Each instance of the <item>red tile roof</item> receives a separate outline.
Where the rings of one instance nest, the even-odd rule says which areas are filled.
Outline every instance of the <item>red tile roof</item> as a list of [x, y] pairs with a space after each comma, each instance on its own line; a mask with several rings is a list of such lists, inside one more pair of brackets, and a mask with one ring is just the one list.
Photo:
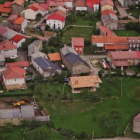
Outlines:
[[139, 60], [140, 58], [140, 51], [135, 52], [137, 53], [137, 56]]
[[13, 44], [9, 41], [6, 40], [0, 43], [0, 50], [5, 50], [16, 49], [17, 47], [17, 46]]
[[44, 12], [46, 10], [37, 3], [35, 3], [30, 5], [26, 8], [29, 9], [33, 9], [31, 10], [36, 11], [40, 10]]
[[19, 15], [17, 14], [11, 14], [13, 15], [9, 16], [7, 20], [14, 21], [16, 20]]
[[21, 17], [18, 17], [14, 22], [14, 24], [22, 24], [24, 22], [25, 18]]
[[92, 42], [95, 43], [127, 43], [128, 42], [127, 37], [123, 37], [113, 36], [99, 36], [101, 35], [97, 36], [93, 35], [92, 38]]
[[73, 47], [74, 46], [84, 46], [84, 38], [72, 38]]
[[15, 0], [11, 3], [14, 4], [15, 4], [15, 3], [19, 5], [22, 5], [24, 2], [24, 0]]
[[3, 71], [2, 72], [5, 79], [12, 79], [21, 78], [25, 78], [25, 75], [26, 71], [24, 69], [16, 67], [13, 67], [9, 68]]
[[53, 7], [57, 6], [61, 6], [64, 7], [65, 6], [65, 2], [56, 2], [51, 0], [49, 6], [55, 6]]
[[102, 13], [102, 17], [103, 16], [110, 14], [115, 15], [117, 14], [113, 11], [109, 9], [108, 9], [106, 10], [105, 10], [100, 13]]
[[101, 30], [103, 34], [108, 36], [109, 35], [113, 35], [114, 37], [114, 34], [110, 31], [108, 27], [104, 26], [97, 24], [99, 25], [97, 25], [100, 30]]
[[23, 38], [27, 38], [25, 36], [18, 34], [14, 36], [11, 40], [16, 43], [17, 43], [23, 39]]
[[8, 68], [13, 67], [26, 67], [30, 66], [30, 65], [28, 61], [18, 61], [20, 62], [7, 63], [7, 66]]
[[39, 6], [45, 9], [45, 10], [49, 10], [49, 6], [50, 0], [47, 0], [47, 3], [45, 4], [40, 4]]
[[118, 67], [125, 66], [129, 66], [129, 64], [127, 60], [115, 60], [117, 61], [113, 61], [114, 66]]
[[0, 27], [0, 35], [2, 35], [8, 31], [9, 30], [5, 27]]
[[57, 61], [61, 60], [61, 58], [59, 53], [49, 53], [48, 56], [51, 62], [52, 61]]
[[129, 48], [129, 46], [127, 45], [122, 45], [110, 44], [106, 44], [105, 47], [106, 50], [128, 50]]
[[11, 8], [11, 6], [12, 2], [5, 2], [4, 5], [5, 8]]
[[53, 0], [56, 2], [73, 2], [73, 0]]
[[86, 1], [84, 0], [77, 0], [76, 3], [76, 7], [86, 7]]
[[92, 6], [95, 4], [99, 4], [99, 0], [86, 0], [86, 5], [91, 8], [95, 8]]
[[138, 58], [137, 55], [136, 51], [114, 51], [116, 52], [110, 51], [112, 52], [109, 52], [114, 60], [116, 59], [119, 60], [117, 59], [121, 60], [122, 58], [122, 60], [127, 59], [137, 59]]
[[58, 20], [62, 22], [66, 21], [65, 20], [65, 17], [59, 14], [52, 14], [51, 16], [50, 14], [46, 20]]
[[114, 6], [114, 4], [112, 0], [102, 0], [100, 1], [101, 5], [101, 6], [108, 5]]
[[10, 13], [12, 8], [7, 8], [3, 6], [5, 5], [0, 4], [0, 12], [5, 13]]

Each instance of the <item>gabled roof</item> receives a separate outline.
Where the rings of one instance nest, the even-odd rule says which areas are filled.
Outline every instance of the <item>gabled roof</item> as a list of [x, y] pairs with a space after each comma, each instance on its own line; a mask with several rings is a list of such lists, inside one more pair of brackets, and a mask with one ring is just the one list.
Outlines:
[[105, 44], [105, 49], [108, 50], [128, 50], [129, 49], [129, 45], [124, 45], [110, 44]]
[[33, 53], [31, 56], [31, 58], [36, 58], [40, 57], [47, 58], [48, 59], [47, 55], [45, 53], [39, 52], [35, 52], [37, 53]]
[[39, 58], [35, 58], [34, 60], [41, 69], [45, 71], [45, 70], [49, 69], [50, 70], [53, 68], [61, 70], [61, 67], [59, 65], [52, 63], [49, 59], [41, 57], [37, 57]]
[[101, 12], [102, 13], [102, 17], [103, 16], [110, 14], [115, 15], [117, 14], [113, 11], [109, 9], [107, 9]]
[[91, 8], [95, 8], [92, 6], [95, 4], [99, 4], [99, 0], [86, 0], [86, 5]]
[[45, 9], [45, 10], [49, 10], [49, 6], [50, 0], [47, 0], [47, 3], [45, 4], [40, 4], [39, 6]]
[[114, 20], [118, 21], [118, 19], [116, 15], [108, 14], [109, 15], [102, 16], [101, 20], [104, 22], [106, 22], [110, 20]]
[[0, 12], [5, 13], [10, 13], [12, 8], [11, 7], [9, 8], [4, 7], [4, 5], [0, 4]]
[[37, 3], [34, 3], [30, 5], [26, 8], [29, 9], [33, 9], [31, 10], [36, 11], [40, 10], [44, 12], [46, 10]]
[[7, 50], [16, 49], [18, 47], [10, 42], [11, 41], [6, 40], [2, 42], [0, 42], [0, 50]]
[[77, 0], [76, 3], [76, 7], [86, 7], [86, 1], [84, 0]]
[[66, 17], [66, 12], [61, 10], [59, 10], [51, 12], [52, 16], [54, 14], [58, 14], [63, 16]]
[[62, 22], [66, 21], [65, 20], [65, 17], [59, 14], [52, 14], [51, 16], [50, 14], [46, 20], [58, 20]]
[[52, 8], [48, 11], [51, 12], [59, 10], [66, 12], [66, 9], [64, 7], [60, 6], [57, 6]]
[[5, 27], [0, 27], [0, 35], [2, 35], [8, 31], [9, 30]]
[[24, 0], [15, 0], [11, 3], [14, 4], [22, 5], [24, 2]]
[[114, 6], [114, 4], [112, 0], [101, 0], [100, 2], [101, 6], [108, 5]]
[[135, 52], [137, 53], [137, 56], [139, 60], [140, 58], [140, 51]]
[[65, 46], [66, 47], [61, 48], [60, 52], [61, 50], [61, 52], [64, 56], [70, 53], [74, 53], [74, 54], [78, 55], [74, 48]]
[[112, 52], [109, 52], [114, 60], [117, 59], [118, 60], [120, 60], [123, 59], [121, 60], [126, 59], [137, 59], [138, 57], [136, 51], [114, 51], [116, 52], [110, 51]]
[[96, 83], [102, 83], [102, 82], [98, 76], [96, 75], [92, 75], [90, 76], [80, 76], [70, 77], [71, 84], [72, 88], [83, 88], [90, 87], [94, 87]]
[[10, 67], [26, 67], [30, 66], [29, 61], [18, 61], [20, 62], [7, 63], [7, 67], [9, 68]]
[[40, 40], [39, 40], [32, 42], [28, 47], [28, 56], [29, 56], [34, 53], [39, 51], [39, 49], [37, 46], [39, 41], [40, 43]]
[[79, 37], [75, 38], [73, 36], [72, 41], [74, 48], [76, 46], [80, 46], [84, 47], [84, 38], [77, 38]]
[[128, 38], [128, 42], [131, 43], [139, 43], [140, 41], [140, 37], [126, 37]]
[[72, 65], [76, 64], [77, 62], [81, 62], [87, 66], [88, 67], [90, 67], [86, 61], [85, 61], [79, 56], [73, 53], [70, 53], [64, 56], [67, 61]]
[[65, 6], [65, 2], [57, 2], [50, 0], [49, 6], [60, 6], [64, 7]]
[[12, 2], [5, 2], [4, 5], [5, 8], [11, 8], [11, 6]]
[[52, 61], [57, 61], [61, 60], [61, 58], [59, 53], [49, 53], [48, 56], [51, 62]]
[[9, 40], [13, 38], [16, 34], [16, 32], [12, 32], [14, 31], [7, 29], [9, 30], [2, 35]]
[[7, 20], [14, 21], [16, 20], [19, 15], [17, 14], [14, 14], [10, 15], [7, 19]]
[[24, 22], [25, 18], [21, 17], [18, 17], [14, 22], [14, 24], [22, 24]]
[[5, 79], [12, 79], [21, 78], [25, 78], [25, 73], [27, 72], [23, 69], [18, 67], [13, 67], [9, 68], [3, 71], [2, 72]]
[[18, 34], [14, 36], [11, 40], [16, 43], [17, 43], [23, 39], [24, 37], [26, 40], [26, 37], [22, 35]]
[[113, 35], [114, 37], [114, 34], [110, 31], [108, 27], [97, 24], [99, 25], [97, 25], [98, 27], [104, 35], [108, 36], [109, 35]]
[[114, 60], [113, 63], [114, 66], [118, 67], [125, 66], [129, 66], [129, 64], [127, 60]]

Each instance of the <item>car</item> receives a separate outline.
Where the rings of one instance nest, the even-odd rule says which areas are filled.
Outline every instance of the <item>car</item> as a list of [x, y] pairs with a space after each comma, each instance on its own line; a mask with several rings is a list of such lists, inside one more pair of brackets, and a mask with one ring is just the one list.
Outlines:
[[27, 18], [27, 22], [30, 22], [29, 18], [28, 20]]

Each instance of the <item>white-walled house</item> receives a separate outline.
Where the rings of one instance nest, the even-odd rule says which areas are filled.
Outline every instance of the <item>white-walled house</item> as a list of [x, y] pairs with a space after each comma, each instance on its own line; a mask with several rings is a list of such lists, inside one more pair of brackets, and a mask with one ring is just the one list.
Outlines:
[[17, 46], [11, 43], [10, 41], [6, 40], [0, 43], [0, 54], [4, 54], [2, 55], [6, 58], [9, 58], [13, 56], [13, 55], [17, 55]]
[[87, 11], [87, 8], [85, 0], [77, 0], [76, 3], [76, 11]]
[[3, 71], [2, 72], [3, 78], [3, 82], [4, 86], [6, 89], [7, 90], [23, 89], [27, 88], [26, 87], [25, 80], [25, 75], [26, 71], [24, 69], [17, 67], [12, 67], [7, 69]]
[[99, 7], [100, 1], [98, 0], [86, 0], [87, 10], [89, 13], [94, 13], [99, 11]]
[[26, 41], [26, 37], [22, 35], [18, 34], [14, 36], [11, 40], [11, 42], [19, 48], [22, 47], [22, 43]]
[[22, 13], [25, 18], [28, 19], [35, 20], [36, 19], [36, 15], [40, 13], [42, 16], [43, 16], [48, 13], [48, 10], [46, 10], [42, 7], [38, 5], [40, 4], [37, 3], [36, 3], [29, 5]]
[[46, 24], [50, 26], [50, 28], [56, 30], [63, 29], [65, 25], [65, 17], [59, 14], [52, 14], [51, 16], [50, 14], [46, 20]]

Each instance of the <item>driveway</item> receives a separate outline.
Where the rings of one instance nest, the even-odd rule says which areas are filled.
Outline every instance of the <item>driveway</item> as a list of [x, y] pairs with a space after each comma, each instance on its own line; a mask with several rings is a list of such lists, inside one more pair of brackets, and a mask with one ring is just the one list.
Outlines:
[[140, 140], [140, 139], [131, 138], [125, 137], [115, 137], [117, 138], [113, 138], [101, 139], [93, 139], [96, 140]]
[[115, 1], [115, 5], [118, 10], [119, 14], [120, 14], [119, 18], [122, 18], [128, 16], [128, 18], [133, 19], [137, 19], [134, 17], [129, 15], [124, 8], [120, 5], [118, 1]]

